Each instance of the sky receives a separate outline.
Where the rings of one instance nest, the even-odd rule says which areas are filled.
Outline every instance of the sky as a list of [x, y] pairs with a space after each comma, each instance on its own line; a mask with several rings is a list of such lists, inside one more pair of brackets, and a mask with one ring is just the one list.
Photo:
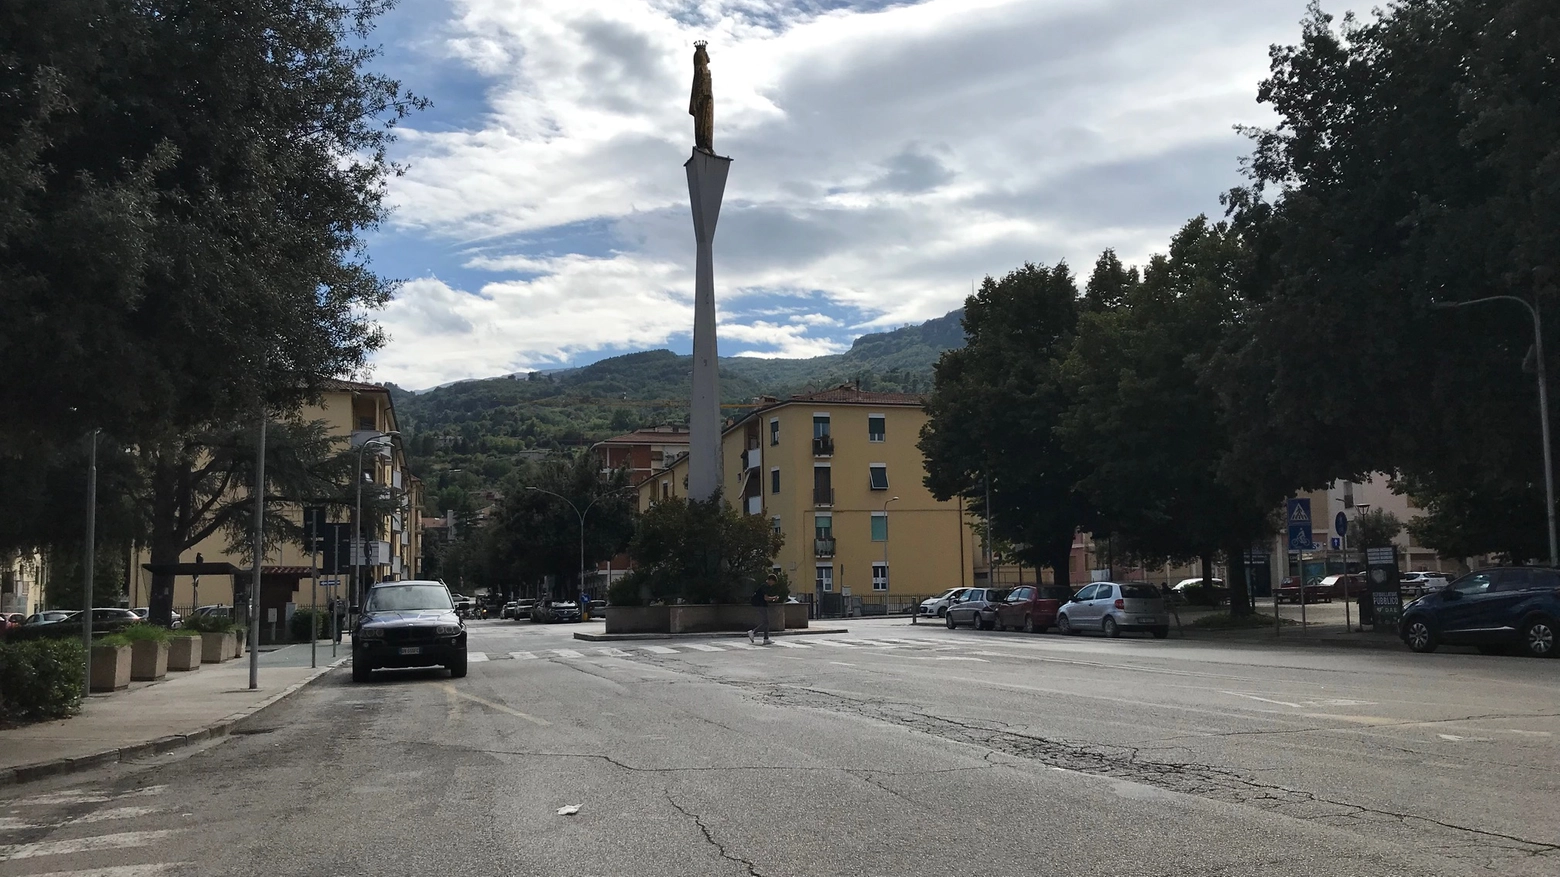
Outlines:
[[401, 123], [391, 155], [406, 171], [388, 182], [390, 216], [366, 241], [374, 269], [402, 284], [379, 318], [390, 339], [373, 357], [368, 378], [420, 389], [465, 379], [581, 365], [634, 350], [691, 348], [694, 243], [684, 170], [694, 139], [688, 108], [694, 40], [708, 40], [715, 102], [715, 152], [733, 159], [713, 250], [721, 355], [804, 357], [843, 352], [858, 335], [924, 321], [960, 307], [974, 284], [1031, 262], [1065, 261], [1084, 276], [1105, 247], [1134, 264], [1163, 249], [1174, 229], [1198, 213], [1220, 216], [1219, 194], [1241, 183], [1240, 160], [1250, 149], [1235, 125], [1269, 125], [1273, 116], [1255, 97], [1272, 45], [1296, 43], [1306, 0], [402, 0], [375, 31], [384, 53], [371, 67], [434, 103]]

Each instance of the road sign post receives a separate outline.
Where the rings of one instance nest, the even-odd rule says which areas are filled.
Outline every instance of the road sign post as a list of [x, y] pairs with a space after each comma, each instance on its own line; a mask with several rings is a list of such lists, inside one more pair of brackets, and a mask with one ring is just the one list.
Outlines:
[[[1298, 597], [1301, 613], [1301, 634], [1305, 635], [1306, 625], [1306, 593], [1303, 556], [1303, 551], [1313, 549], [1312, 537], [1313, 533], [1310, 498], [1290, 498], [1286, 504], [1286, 518], [1288, 533], [1289, 550], [1295, 552], [1296, 562], [1296, 572], [1295, 577], [1298, 587]], [[1275, 635], [1279, 629], [1277, 596], [1275, 591]]]

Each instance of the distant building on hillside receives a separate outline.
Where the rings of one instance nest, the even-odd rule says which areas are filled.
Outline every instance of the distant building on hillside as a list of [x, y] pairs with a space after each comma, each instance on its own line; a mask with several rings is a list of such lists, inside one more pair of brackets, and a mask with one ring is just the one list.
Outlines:
[[638, 485], [657, 471], [671, 465], [689, 452], [689, 428], [682, 425], [663, 425], [644, 428], [599, 442], [594, 446], [605, 470], [627, 467], [631, 484]]

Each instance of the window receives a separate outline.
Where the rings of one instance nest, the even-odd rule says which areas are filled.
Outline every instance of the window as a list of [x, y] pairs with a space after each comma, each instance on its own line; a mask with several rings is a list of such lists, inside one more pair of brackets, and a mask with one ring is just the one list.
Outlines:
[[769, 422], [770, 444], [773, 446], [779, 444], [779, 434], [780, 426], [778, 418], [772, 418]]
[[773, 533], [782, 533], [781, 516], [773, 516], [771, 521]]
[[777, 494], [780, 492], [781, 477], [779, 468], [774, 468], [770, 470], [771, 479], [771, 494]]
[[1472, 573], [1462, 577], [1448, 587], [1461, 593], [1465, 596], [1484, 593], [1489, 590], [1493, 576], [1489, 571]]
[[819, 540], [829, 540], [833, 538], [832, 529], [832, 515], [828, 514], [820, 514], [815, 516], [815, 538]]
[[832, 592], [833, 588], [833, 571], [832, 564], [827, 565], [818, 565], [815, 569], [815, 585], [818, 590], [825, 592]]
[[871, 512], [871, 541], [878, 542], [885, 542], [888, 538], [888, 520], [886, 512]]
[[1150, 585], [1123, 585], [1121, 588], [1123, 598], [1138, 599], [1157, 599], [1161, 598], [1161, 594], [1157, 587]]
[[868, 415], [868, 434], [869, 442], [884, 442], [886, 433], [886, 417], [883, 415]]
[[1024, 602], [1032, 599], [1034, 593], [1034, 589], [1026, 586], [1015, 589], [1007, 598], [1007, 602], [1012, 603]]
[[886, 591], [888, 588], [888, 569], [886, 564], [881, 562], [874, 562], [872, 569], [872, 586], [874, 591]]
[[813, 418], [814, 434], [814, 438], [821, 438], [830, 436], [830, 416], [826, 414], [814, 414]]
[[1527, 590], [1531, 585], [1531, 571], [1526, 569], [1500, 569], [1490, 592], [1510, 592]]
[[887, 490], [889, 486], [886, 468], [886, 464], [871, 464], [869, 468], [870, 472], [870, 486], [872, 490]]
[[661, 485], [661, 498], [666, 499], [670, 498], [670, 482], [662, 480]]

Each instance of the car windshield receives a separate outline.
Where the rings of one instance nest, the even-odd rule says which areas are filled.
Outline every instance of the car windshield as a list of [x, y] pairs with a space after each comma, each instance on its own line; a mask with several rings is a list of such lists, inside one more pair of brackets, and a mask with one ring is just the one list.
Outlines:
[[370, 591], [367, 606], [367, 611], [452, 610], [453, 604], [447, 590], [439, 585], [402, 585], [391, 587], [378, 587]]

